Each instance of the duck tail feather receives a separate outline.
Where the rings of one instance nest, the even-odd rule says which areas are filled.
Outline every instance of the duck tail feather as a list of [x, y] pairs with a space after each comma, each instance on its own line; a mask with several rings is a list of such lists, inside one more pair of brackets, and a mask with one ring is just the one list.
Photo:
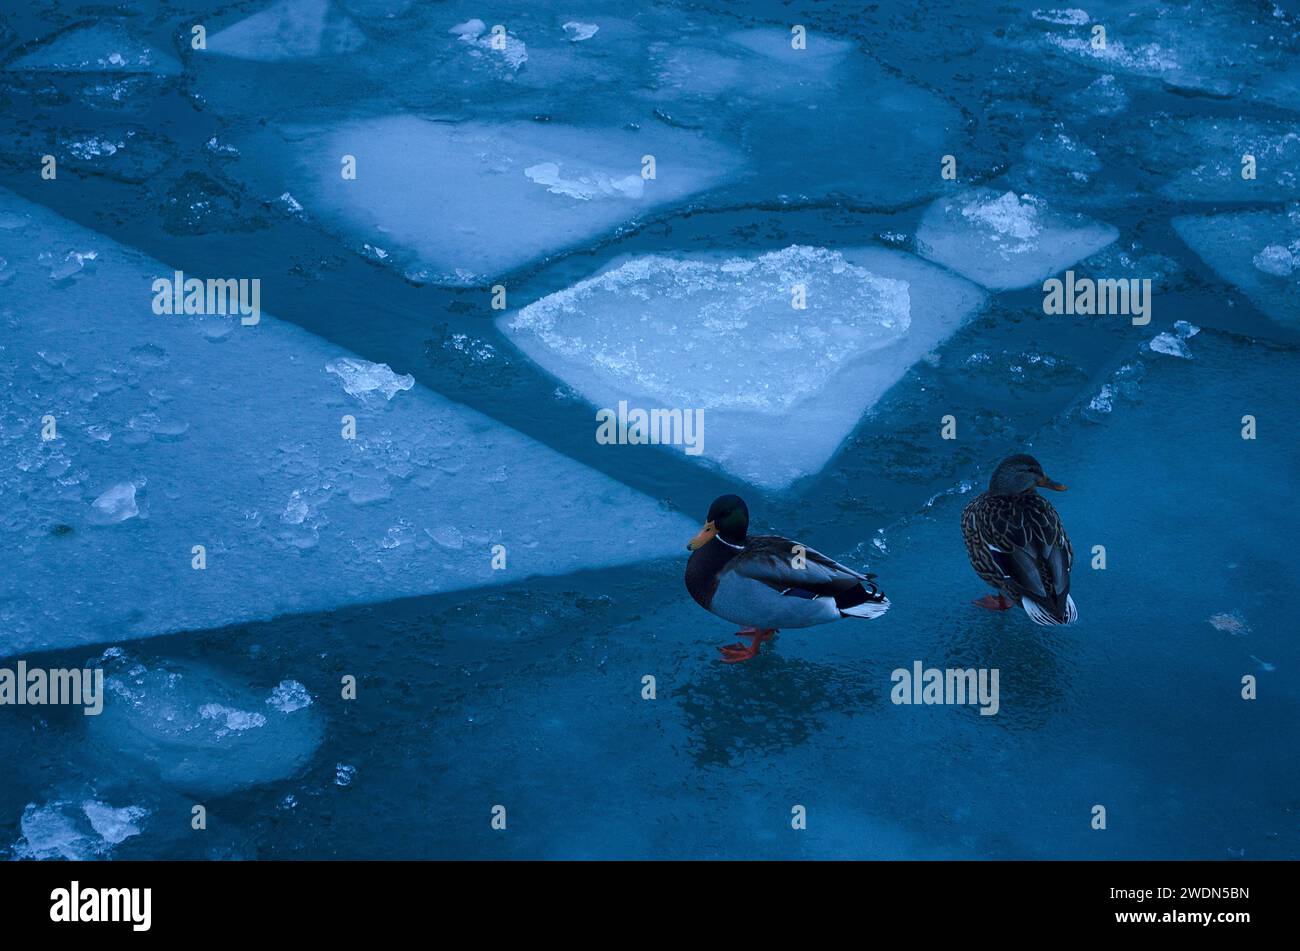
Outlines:
[[841, 608], [840, 613], [842, 617], [849, 617], [869, 619], [881, 616], [890, 608], [890, 602], [882, 593], [877, 600], [869, 600], [857, 605]]
[[1078, 618], [1078, 612], [1072, 598], [1067, 595], [1063, 613], [1059, 617], [1027, 596], [1021, 598], [1021, 603], [1026, 613], [1035, 624], [1046, 626], [1060, 626], [1074, 623]]

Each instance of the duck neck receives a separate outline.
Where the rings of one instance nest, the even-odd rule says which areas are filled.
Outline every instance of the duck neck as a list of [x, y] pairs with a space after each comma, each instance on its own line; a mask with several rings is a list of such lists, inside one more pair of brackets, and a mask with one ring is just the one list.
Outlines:
[[692, 553], [687, 566], [685, 580], [687, 589], [696, 602], [707, 609], [716, 586], [717, 576], [724, 566], [743, 549], [743, 545], [737, 546], [716, 536]]

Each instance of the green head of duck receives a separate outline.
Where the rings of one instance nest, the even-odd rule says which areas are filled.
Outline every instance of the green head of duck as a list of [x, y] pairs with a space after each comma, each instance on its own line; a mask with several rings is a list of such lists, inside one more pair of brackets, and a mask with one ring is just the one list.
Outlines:
[[748, 533], [749, 515], [746, 503], [738, 496], [729, 494], [718, 497], [710, 506], [703, 528], [687, 545], [687, 549], [693, 551], [701, 547], [717, 535], [724, 541], [734, 546], [744, 545]]

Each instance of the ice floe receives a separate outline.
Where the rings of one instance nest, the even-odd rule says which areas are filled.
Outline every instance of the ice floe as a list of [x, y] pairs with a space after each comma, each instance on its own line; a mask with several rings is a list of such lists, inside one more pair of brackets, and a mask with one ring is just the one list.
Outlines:
[[705, 434], [701, 458], [757, 485], [776, 489], [821, 468], [867, 410], [921, 357], [944, 340], [983, 302], [976, 288], [904, 253], [878, 249], [793, 246], [764, 254], [653, 255], [621, 258], [591, 277], [502, 318], [503, 329], [525, 353], [597, 407], [612, 409], [624, 400], [631, 408], [703, 411]]
[[1078, 215], [1054, 212], [1042, 198], [984, 188], [973, 188], [936, 200], [926, 211], [917, 230], [917, 246], [919, 253], [990, 289], [1003, 290], [1030, 286], [1109, 245], [1119, 235], [1116, 228]]

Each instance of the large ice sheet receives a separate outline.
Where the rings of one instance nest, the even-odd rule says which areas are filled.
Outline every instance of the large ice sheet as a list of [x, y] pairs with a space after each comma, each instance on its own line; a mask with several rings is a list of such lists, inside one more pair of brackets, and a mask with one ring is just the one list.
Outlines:
[[984, 188], [971, 188], [937, 200], [928, 208], [919, 224], [916, 237], [919, 253], [988, 288], [998, 290], [1027, 287], [1104, 248], [1118, 237], [1117, 229], [1082, 216], [1053, 212], [1042, 198]]
[[[942, 342], [983, 302], [980, 290], [904, 253], [869, 248], [833, 249], [793, 246], [761, 255], [700, 254], [619, 258], [594, 276], [501, 318], [502, 328], [525, 353], [600, 408], [616, 411], [621, 400], [631, 409], [703, 410], [703, 452], [692, 455], [761, 487], [780, 488], [821, 468], [863, 415], [921, 356]], [[796, 285], [804, 288], [806, 309], [792, 307]]]
[[1244, 212], [1207, 216], [1186, 216], [1174, 218], [1174, 230], [1221, 278], [1239, 288], [1259, 309], [1279, 323], [1293, 329], [1300, 329], [1300, 205], [1293, 205], [1288, 212]]
[[[226, 316], [155, 316], [151, 283], [173, 270], [4, 192], [0, 197], [0, 499], [0, 655], [218, 625], [290, 612], [495, 583], [677, 553], [689, 520], [489, 419], [364, 361], [308, 333], [264, 315], [255, 327]], [[506, 569], [492, 570], [492, 545], [505, 545]], [[342, 439], [343, 416], [356, 418], [357, 439]], [[54, 417], [58, 438], [42, 440], [43, 416]], [[191, 568], [198, 544], [206, 548], [206, 569]], [[627, 531], [590, 531], [592, 524], [625, 526]]]
[[348, 54], [364, 44], [365, 37], [349, 17], [328, 0], [279, 0], [266, 9], [241, 20], [213, 34], [207, 41], [207, 51], [244, 59], [266, 62]]
[[170, 55], [160, 51], [130, 32], [119, 23], [107, 21], [77, 27], [48, 39], [10, 64], [9, 69], [26, 71], [135, 73], [146, 73], [158, 75], [173, 75], [180, 72], [179, 63]]
[[[589, 241], [652, 211], [677, 202], [718, 182], [737, 165], [737, 157], [694, 133], [660, 126], [636, 132], [624, 130], [601, 131], [543, 123], [447, 123], [406, 116], [393, 116], [291, 131], [271, 148], [289, 149], [294, 193], [311, 214], [322, 216], [344, 231], [399, 261], [410, 276], [437, 283], [482, 284], [536, 259]], [[356, 180], [346, 180], [339, 174], [343, 155], [356, 157]], [[655, 178], [642, 178], [643, 156], [655, 158]]]

